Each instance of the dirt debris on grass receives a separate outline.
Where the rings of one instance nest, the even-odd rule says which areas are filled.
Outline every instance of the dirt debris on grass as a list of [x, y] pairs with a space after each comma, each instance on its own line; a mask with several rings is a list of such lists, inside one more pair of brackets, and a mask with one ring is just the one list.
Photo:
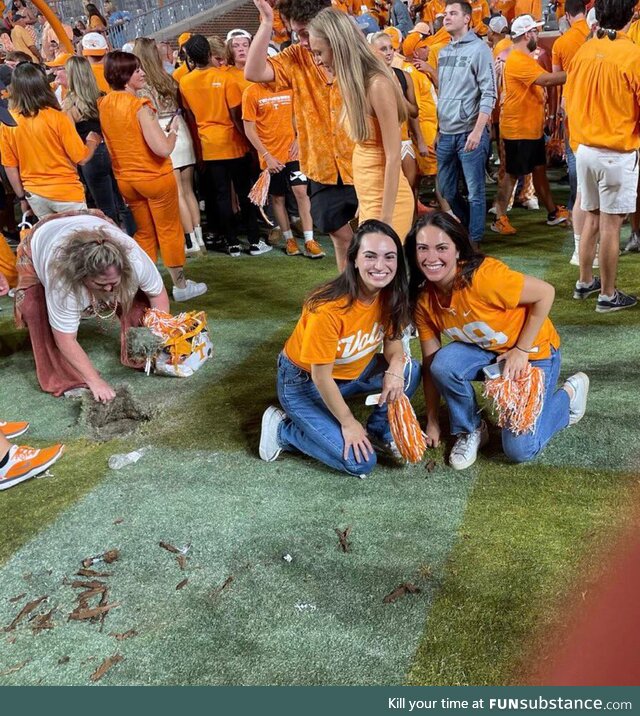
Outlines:
[[101, 554], [91, 557], [85, 558], [82, 562], [82, 568], [89, 568], [94, 564], [100, 562], [104, 562], [110, 564], [118, 560], [119, 558], [119, 550], [115, 549], [111, 549]]
[[90, 681], [95, 682], [99, 681], [111, 668], [120, 662], [124, 660], [123, 656], [119, 654], [115, 654], [105, 659], [99, 667], [92, 673], [90, 677]]
[[113, 603], [89, 608], [85, 608], [80, 606], [78, 607], [70, 613], [68, 619], [79, 621], [91, 619], [97, 616], [99, 616], [110, 611], [110, 610], [122, 606], [118, 601]]
[[186, 578], [184, 579], [176, 585], [176, 591], [178, 591], [184, 588], [187, 584], [189, 580], [190, 579]]
[[185, 571], [187, 563], [187, 559], [184, 554], [179, 554], [176, 558], [176, 560], [179, 566], [181, 571]]
[[167, 551], [168, 551], [175, 554], [181, 554], [181, 552], [178, 548], [171, 544], [163, 541], [159, 541], [159, 546]]
[[26, 596], [26, 592], [13, 597], [7, 600], [11, 603], [15, 603], [19, 601], [25, 597]]
[[99, 572], [95, 570], [89, 569], [84, 569], [84, 568], [77, 571], [76, 574], [77, 576], [94, 577], [107, 577], [112, 576], [112, 572]]
[[52, 608], [51, 610], [43, 614], [35, 615], [30, 619], [32, 631], [34, 636], [42, 632], [43, 631], [53, 629], [55, 625], [52, 618], [55, 608]]
[[13, 673], [19, 671], [27, 665], [31, 661], [28, 659], [24, 661], [16, 664], [0, 672], [0, 676], [5, 676]]
[[20, 611], [8, 626], [4, 628], [5, 633], [15, 630], [16, 626], [28, 615], [33, 611], [44, 601], [48, 598], [47, 594], [31, 601], [24, 605]]
[[115, 638], [116, 640], [121, 641], [137, 636], [138, 632], [134, 629], [131, 629], [125, 632], [119, 633], [112, 632], [108, 635]]
[[383, 602], [388, 604], [393, 603], [407, 594], [413, 594], [420, 593], [421, 589], [412, 583], [408, 582], [404, 582], [393, 590], [383, 598]]
[[95, 401], [91, 396], [83, 395], [80, 420], [97, 440], [104, 441], [127, 436], [139, 428], [142, 423], [147, 422], [153, 417], [153, 411], [143, 408], [134, 398], [129, 385], [122, 384], [116, 387], [116, 397], [110, 402], [105, 404]]
[[349, 526], [342, 530], [338, 528], [334, 528], [339, 540], [338, 549], [344, 553], [351, 552], [351, 544], [348, 539], [352, 528]]
[[214, 589], [211, 593], [211, 599], [215, 598], [218, 596], [231, 585], [235, 578], [234, 575], [229, 575], [220, 586]]
[[57, 663], [59, 664], [57, 665], [64, 665], [70, 662], [70, 657], [67, 655], [66, 655], [59, 658]]
[[425, 468], [428, 473], [432, 473], [435, 469], [437, 465], [436, 461], [432, 459], [429, 459], [425, 464]]

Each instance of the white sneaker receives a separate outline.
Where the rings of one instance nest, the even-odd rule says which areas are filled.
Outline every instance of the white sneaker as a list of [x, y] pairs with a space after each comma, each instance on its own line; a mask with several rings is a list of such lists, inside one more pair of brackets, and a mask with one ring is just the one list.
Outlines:
[[524, 208], [531, 211], [537, 211], [540, 209], [538, 199], [536, 198], [532, 198], [522, 202], [523, 209]]
[[286, 419], [286, 414], [280, 408], [273, 406], [269, 406], [265, 411], [262, 418], [259, 448], [259, 454], [261, 459], [268, 462], [275, 461], [283, 449], [278, 441], [278, 433], [279, 425]]
[[588, 376], [582, 372], [578, 372], [567, 379], [561, 388], [568, 393], [570, 398], [569, 409], [570, 413], [569, 422], [569, 426], [574, 425], [580, 421], [585, 414], [590, 382]]
[[452, 449], [449, 460], [451, 467], [457, 470], [462, 470], [468, 468], [476, 461], [478, 450], [488, 442], [488, 430], [485, 421], [482, 421], [479, 427], [471, 433], [459, 435]]
[[[574, 251], [569, 263], [574, 266], [580, 266], [579, 257], [579, 250], [576, 248]], [[597, 253], [592, 264], [592, 268], [599, 268], [599, 263], [598, 256]]]
[[199, 246], [191, 244], [193, 245], [190, 247], [188, 247], [185, 242], [185, 254], [188, 256], [196, 255], [200, 255], [200, 250]]
[[257, 243], [251, 243], [249, 253], [252, 256], [260, 255], [271, 251], [273, 247], [266, 243], [264, 240], [260, 239]]
[[206, 283], [197, 283], [191, 280], [186, 280], [186, 284], [185, 288], [179, 288], [176, 286], [173, 287], [173, 297], [176, 302], [186, 301], [201, 295], [207, 292], [208, 288]]

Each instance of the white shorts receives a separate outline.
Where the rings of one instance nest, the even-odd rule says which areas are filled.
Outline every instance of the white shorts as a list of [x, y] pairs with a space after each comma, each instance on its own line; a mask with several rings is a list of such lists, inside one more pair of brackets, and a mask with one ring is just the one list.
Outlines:
[[403, 140], [401, 143], [401, 161], [407, 156], [409, 156], [416, 160], [416, 155], [412, 140]]
[[598, 210], [608, 214], [625, 214], [635, 212], [638, 181], [638, 154], [636, 150], [624, 153], [602, 148], [579, 145], [576, 154], [578, 189], [581, 195], [581, 208], [586, 211]]

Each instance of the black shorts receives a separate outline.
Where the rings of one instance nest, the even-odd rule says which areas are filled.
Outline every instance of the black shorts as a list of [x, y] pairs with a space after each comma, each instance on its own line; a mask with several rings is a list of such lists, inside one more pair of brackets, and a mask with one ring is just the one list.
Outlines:
[[506, 160], [506, 172], [511, 175], [516, 177], [526, 175], [532, 172], [535, 167], [542, 166], [546, 166], [546, 154], [544, 136], [539, 139], [533, 140], [524, 139], [520, 140], [514, 140], [504, 139], [505, 154]]
[[357, 197], [353, 185], [344, 185], [340, 176], [337, 184], [321, 184], [309, 178], [308, 191], [311, 203], [311, 212], [314, 224], [321, 233], [330, 233], [336, 231], [353, 219], [356, 213], [358, 205]]
[[300, 166], [298, 161], [286, 162], [284, 169], [277, 173], [270, 176], [269, 194], [279, 196], [283, 196], [287, 194], [287, 186], [297, 186], [302, 185], [307, 186], [308, 182], [307, 178], [300, 170]]

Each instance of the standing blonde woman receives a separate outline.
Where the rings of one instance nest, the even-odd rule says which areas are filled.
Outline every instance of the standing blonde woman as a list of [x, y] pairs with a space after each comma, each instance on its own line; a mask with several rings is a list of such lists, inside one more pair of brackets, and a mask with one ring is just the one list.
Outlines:
[[[81, 139], [85, 140], [91, 131], [101, 134], [101, 130], [97, 102], [103, 94], [98, 87], [95, 76], [87, 59], [82, 57], [70, 56], [65, 65], [68, 88], [68, 92], [63, 103], [63, 110], [72, 120]], [[135, 224], [130, 210], [123, 201], [113, 174], [111, 159], [105, 143], [101, 143], [90, 160], [80, 168], [80, 172], [97, 208], [116, 223], [122, 225], [128, 235], [133, 236], [135, 232]]]
[[[182, 116], [177, 116], [176, 124], [177, 134], [176, 144], [170, 156], [178, 189], [180, 217], [186, 240], [188, 236], [187, 253], [197, 253], [205, 250], [202, 232], [199, 205], [193, 190], [194, 172], [196, 158], [192, 141], [187, 125]], [[147, 38], [137, 38], [135, 42], [133, 52], [139, 59], [146, 78], [146, 86], [137, 92], [139, 97], [148, 98], [156, 109], [161, 127], [168, 134], [171, 121], [178, 111], [178, 83], [164, 71], [155, 40]]]
[[401, 123], [407, 119], [406, 105], [398, 82], [379, 56], [370, 48], [361, 32], [343, 12], [328, 8], [319, 13], [308, 25], [311, 49], [319, 65], [323, 66], [336, 77], [344, 101], [343, 114], [351, 137], [356, 143], [353, 154], [353, 170], [354, 184], [359, 204], [359, 219], [361, 223], [369, 219], [378, 219], [392, 226], [402, 241], [410, 229], [414, 211], [413, 193], [401, 169]]

